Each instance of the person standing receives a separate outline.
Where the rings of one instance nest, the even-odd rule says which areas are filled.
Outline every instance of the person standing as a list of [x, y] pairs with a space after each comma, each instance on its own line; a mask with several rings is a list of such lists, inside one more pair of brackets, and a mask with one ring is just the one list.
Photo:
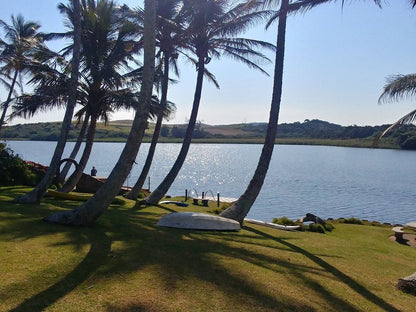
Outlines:
[[94, 165], [91, 170], [91, 176], [96, 176], [97, 172], [97, 170]]

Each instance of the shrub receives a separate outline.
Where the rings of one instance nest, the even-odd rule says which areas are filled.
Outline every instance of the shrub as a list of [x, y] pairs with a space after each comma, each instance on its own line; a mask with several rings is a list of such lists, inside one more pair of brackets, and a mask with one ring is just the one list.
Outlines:
[[279, 218], [273, 218], [272, 223], [283, 225], [287, 225], [291, 226], [292, 225], [296, 225], [296, 222], [292, 220], [287, 218], [288, 217], [283, 217]]
[[382, 224], [380, 222], [376, 221], [372, 221], [371, 224], [373, 226], [382, 226]]
[[363, 223], [360, 219], [356, 218], [350, 218], [346, 219], [341, 219], [340, 221], [341, 223], [352, 224], [357, 224], [362, 225]]
[[323, 225], [318, 223], [311, 223], [309, 226], [309, 231], [313, 232], [324, 233], [325, 233], [325, 229]]
[[2, 173], [0, 176], [0, 186], [15, 185], [25, 185], [32, 186], [36, 185], [37, 179], [36, 174], [29, 168], [31, 167], [17, 155], [15, 155], [13, 151], [4, 144], [0, 142], [0, 168]]
[[324, 227], [326, 231], [330, 232], [335, 229], [334, 225], [332, 223], [326, 222], [325, 223]]

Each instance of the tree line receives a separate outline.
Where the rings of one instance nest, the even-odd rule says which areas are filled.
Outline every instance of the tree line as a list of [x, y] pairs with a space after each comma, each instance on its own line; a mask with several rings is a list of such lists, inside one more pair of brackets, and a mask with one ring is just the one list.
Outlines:
[[[110, 0], [72, 0], [57, 6], [65, 21], [66, 31], [61, 33], [40, 33], [38, 24], [24, 19], [21, 15], [11, 18], [12, 24], [0, 21], [5, 36], [0, 43], [0, 78], [9, 91], [6, 99], [2, 104], [2, 113], [0, 119], [0, 132], [7, 120], [17, 116], [30, 117], [38, 112], [64, 106], [65, 114], [49, 168], [42, 180], [31, 192], [15, 199], [18, 203], [33, 203], [41, 200], [61, 164], [62, 153], [69, 134], [72, 119], [76, 117], [81, 127], [71, 158], [78, 153], [82, 140], [86, 141], [77, 169], [66, 181], [61, 190], [67, 192], [74, 188], [88, 160], [96, 134], [98, 120], [108, 121], [110, 113], [124, 107], [134, 109], [135, 115], [123, 150], [108, 179], [92, 198], [74, 210], [62, 212], [46, 217], [47, 221], [61, 224], [80, 225], [90, 225], [106, 210], [129, 173], [140, 148], [149, 119], [154, 119], [156, 123], [148, 155], [140, 177], [127, 197], [136, 201], [151, 164], [162, 126], [162, 122], [174, 109], [174, 104], [168, 101], [168, 91], [173, 75], [179, 76], [178, 59], [183, 58], [195, 67], [196, 73], [193, 103], [180, 151], [172, 168], [158, 187], [144, 200], [143, 204], [157, 204], [166, 193], [178, 174], [185, 160], [195, 131], [204, 82], [209, 81], [218, 86], [214, 74], [208, 70], [211, 59], [229, 57], [253, 69], [267, 74], [259, 64], [269, 61], [264, 51], [269, 50], [275, 53], [270, 113], [266, 129], [262, 152], [252, 179], [244, 192], [236, 202], [220, 215], [242, 222], [261, 190], [273, 151], [277, 130], [283, 85], [283, 73], [286, 36], [286, 22], [290, 15], [310, 10], [332, 0], [252, 0], [242, 1], [212, 0], [144, 0], [144, 8], [132, 9], [125, 5], [121, 6]], [[264, 23], [267, 28], [277, 23], [277, 38], [274, 44], [243, 36], [248, 29], [257, 23]], [[69, 43], [58, 52], [48, 49], [47, 42], [56, 39], [66, 39]], [[387, 85], [382, 98], [391, 98], [410, 89], [396, 89], [392, 92]], [[23, 75], [32, 86], [33, 92], [23, 93]], [[400, 125], [411, 122], [414, 115], [410, 114], [400, 121]], [[381, 0], [372, 0], [377, 5], [381, 8]], [[6, 118], [10, 107], [13, 112]], [[65, 177], [65, 167], [61, 174]], [[410, 1], [414, 7], [416, 1]]]
[[[385, 131], [390, 125], [370, 126], [344, 126], [316, 119], [300, 122], [278, 124], [277, 139], [318, 139], [337, 140], [366, 139], [371, 142], [381, 133]], [[232, 143], [234, 139], [240, 139], [238, 143], [251, 143], [253, 139], [261, 139], [265, 137], [268, 123], [249, 123], [219, 126], [213, 126], [196, 123], [193, 139], [199, 139], [198, 142], [207, 142]], [[3, 133], [5, 139], [14, 139], [40, 141], [56, 141], [61, 127], [61, 122], [45, 122], [32, 124], [22, 124], [6, 127]], [[126, 142], [131, 125], [130, 121], [114, 121], [107, 124], [98, 123], [95, 137], [95, 141], [118, 142]], [[416, 150], [416, 125], [406, 125], [400, 129], [387, 135], [398, 148]], [[163, 142], [176, 142], [176, 139], [183, 139], [186, 131], [186, 124], [173, 125], [168, 124], [161, 127], [160, 136]], [[80, 128], [75, 125], [69, 130], [68, 141], [75, 141], [79, 135]], [[144, 142], [150, 142], [156, 125], [151, 123], [145, 133], [143, 138]], [[238, 131], [234, 134], [227, 134], [223, 129], [233, 129]], [[342, 142], [337, 144], [342, 145]]]

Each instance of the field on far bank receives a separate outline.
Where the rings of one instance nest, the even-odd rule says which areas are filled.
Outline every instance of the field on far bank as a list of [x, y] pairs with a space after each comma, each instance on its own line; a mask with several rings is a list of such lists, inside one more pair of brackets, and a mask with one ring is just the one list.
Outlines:
[[10, 202], [14, 197], [27, 191], [26, 187], [0, 187], [0, 311], [256, 311], [415, 311], [415, 297], [395, 289], [397, 280], [416, 271], [416, 248], [401, 245], [388, 239], [392, 232], [390, 227], [346, 224], [335, 224], [335, 231], [325, 234], [306, 232], [289, 232], [248, 224], [239, 232], [216, 232], [183, 230], [157, 227], [156, 222], [162, 215], [175, 211], [204, 211], [208, 209], [191, 205], [185, 209], [170, 205], [145, 207], [127, 199], [123, 205], [112, 205], [93, 227], [86, 228], [66, 227], [42, 222], [43, 217], [56, 211], [74, 208], [79, 202], [46, 198], [38, 205], [23, 205]]
[[[298, 122], [287, 124], [279, 124], [276, 144], [317, 145], [355, 147], [372, 147], [375, 136], [388, 126], [343, 126], [319, 120], [306, 120], [302, 123]], [[194, 133], [193, 143], [240, 144], [263, 144], [268, 123], [254, 123], [226, 125], [209, 125], [198, 123]], [[51, 141], [56, 141], [59, 136], [61, 122], [45, 122], [30, 124], [19, 124], [6, 127], [2, 132], [2, 137], [6, 140]], [[98, 122], [94, 140], [98, 142], [126, 142], [131, 126], [131, 120], [115, 120], [106, 124]], [[416, 126], [406, 126], [408, 127], [384, 138], [379, 142], [378, 147], [393, 149], [416, 149]], [[182, 143], [186, 128], [186, 124], [164, 125], [159, 138], [159, 143]], [[80, 126], [74, 123], [68, 135], [68, 141], [75, 141], [79, 135]], [[151, 141], [155, 124], [150, 122], [143, 138], [143, 142], [147, 143]]]

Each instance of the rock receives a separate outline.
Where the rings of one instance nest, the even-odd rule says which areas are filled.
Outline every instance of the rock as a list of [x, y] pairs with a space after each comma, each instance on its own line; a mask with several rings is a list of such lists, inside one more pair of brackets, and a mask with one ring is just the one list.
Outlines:
[[313, 214], [309, 213], [307, 213], [305, 217], [302, 217], [302, 218], [298, 220], [303, 223], [304, 222], [310, 222], [319, 223], [323, 225], [325, 225], [325, 221], [319, 217]]
[[397, 288], [403, 291], [404, 292], [412, 294], [416, 296], [416, 272], [414, 272], [414, 273], [407, 277], [399, 279], [397, 286]]
[[192, 212], [176, 212], [174, 213], [166, 214], [158, 221], [157, 225], [160, 226], [187, 229], [205, 230], [228, 231], [240, 231], [240, 225], [237, 221], [230, 219], [214, 215], [202, 213]]

